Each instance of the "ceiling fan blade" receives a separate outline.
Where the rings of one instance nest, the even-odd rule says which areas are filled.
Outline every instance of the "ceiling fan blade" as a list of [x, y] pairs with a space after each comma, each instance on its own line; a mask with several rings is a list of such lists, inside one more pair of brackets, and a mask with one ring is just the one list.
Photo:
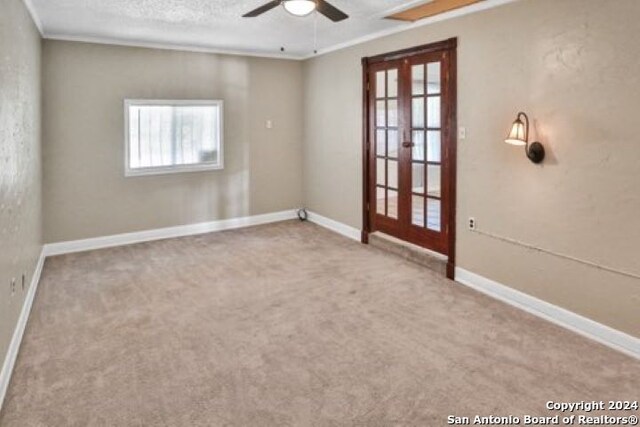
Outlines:
[[244, 17], [256, 17], [280, 5], [281, 1], [282, 0], [274, 0], [270, 2], [253, 10], [250, 12], [242, 16]]
[[319, 12], [334, 22], [338, 22], [348, 18], [348, 15], [338, 9], [327, 2], [323, 0], [316, 0], [317, 4], [317, 11]]

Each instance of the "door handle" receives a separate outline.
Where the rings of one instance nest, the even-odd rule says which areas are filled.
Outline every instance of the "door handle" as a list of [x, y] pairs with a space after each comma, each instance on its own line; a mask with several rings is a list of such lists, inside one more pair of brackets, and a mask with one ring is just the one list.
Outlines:
[[402, 146], [405, 148], [410, 148], [414, 146], [415, 144], [409, 141], [406, 141], [402, 143]]

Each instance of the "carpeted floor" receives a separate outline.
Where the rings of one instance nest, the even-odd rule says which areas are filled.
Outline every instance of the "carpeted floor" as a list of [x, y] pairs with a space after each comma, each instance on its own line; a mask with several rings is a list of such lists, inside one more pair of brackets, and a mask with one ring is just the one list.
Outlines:
[[48, 259], [0, 421], [1, 426], [335, 426], [446, 425], [448, 416], [547, 414], [546, 401], [639, 399], [640, 362], [430, 273], [426, 269], [306, 223], [286, 222], [272, 225], [63, 256]]

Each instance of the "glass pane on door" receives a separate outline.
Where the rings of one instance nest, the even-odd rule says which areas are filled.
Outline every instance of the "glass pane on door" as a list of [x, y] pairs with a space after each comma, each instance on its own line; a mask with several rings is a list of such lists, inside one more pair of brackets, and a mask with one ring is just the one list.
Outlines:
[[430, 162], [441, 162], [441, 131], [427, 131], [427, 160]]
[[398, 101], [396, 100], [391, 100], [387, 101], [387, 108], [388, 114], [387, 118], [389, 127], [397, 127], [398, 125]]
[[398, 192], [393, 190], [388, 190], [388, 209], [387, 216], [391, 218], [397, 219], [398, 217], [398, 205], [399, 201]]
[[376, 73], [376, 98], [384, 98], [386, 95], [386, 90], [385, 77], [386, 75], [385, 71], [380, 71]]
[[386, 169], [385, 160], [383, 159], [378, 158], [376, 162], [376, 177], [377, 177], [376, 181], [377, 185], [386, 186]]
[[420, 163], [413, 163], [412, 174], [412, 193], [418, 193], [423, 194], [425, 186], [424, 182], [425, 174], [424, 164]]
[[392, 69], [387, 71], [387, 86], [388, 90], [387, 95], [388, 98], [393, 98], [398, 96], [398, 69]]
[[440, 76], [441, 64], [440, 62], [432, 62], [427, 65], [427, 73], [428, 77], [427, 84], [427, 94], [439, 94], [441, 91], [441, 80]]
[[380, 187], [376, 187], [376, 213], [381, 215], [385, 215], [386, 213], [386, 192], [385, 188]]
[[425, 101], [423, 97], [419, 97], [417, 98], [413, 98], [412, 103], [412, 128], [424, 128], [424, 115]]
[[412, 95], [424, 95], [425, 79], [424, 71], [425, 69], [423, 64], [420, 64], [412, 66]]
[[427, 180], [428, 184], [427, 188], [427, 194], [430, 196], [440, 198], [441, 196], [441, 166], [429, 164], [427, 167]]
[[441, 97], [437, 96], [428, 97], [427, 116], [427, 126], [430, 128], [439, 128], [441, 125], [440, 121], [441, 117], [440, 110], [441, 101]]
[[383, 101], [377, 101], [376, 106], [376, 126], [384, 128], [386, 125], [386, 103], [383, 99]]
[[386, 131], [384, 130], [377, 130], [376, 135], [376, 155], [379, 156], [383, 156], [383, 158], [386, 154]]
[[429, 198], [427, 200], [427, 228], [434, 231], [441, 231], [441, 204], [440, 200]]
[[394, 160], [387, 160], [388, 172], [387, 186], [394, 189], [398, 189], [398, 180], [399, 176], [398, 161]]
[[425, 206], [425, 198], [421, 196], [413, 195], [412, 198], [412, 224], [420, 227], [424, 227], [424, 222], [425, 214], [424, 210]]
[[399, 147], [398, 130], [387, 130], [388, 140], [388, 151], [387, 156], [390, 158], [398, 158], [398, 145]]
[[411, 133], [413, 134], [412, 141], [413, 145], [412, 150], [412, 160], [416, 160], [423, 161], [425, 160], [424, 154], [424, 131], [420, 130], [415, 130]]

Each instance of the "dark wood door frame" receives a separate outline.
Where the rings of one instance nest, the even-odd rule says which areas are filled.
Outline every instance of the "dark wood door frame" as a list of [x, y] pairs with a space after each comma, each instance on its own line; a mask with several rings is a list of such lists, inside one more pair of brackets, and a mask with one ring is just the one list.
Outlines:
[[447, 211], [449, 227], [448, 234], [448, 247], [447, 278], [454, 279], [455, 273], [456, 212], [457, 142], [457, 38], [452, 38], [447, 40], [414, 47], [371, 57], [362, 58], [363, 74], [363, 113], [362, 117], [363, 125], [363, 150], [362, 154], [363, 166], [363, 227], [361, 239], [363, 243], [368, 243], [368, 236], [371, 231], [370, 212], [370, 151], [371, 147], [369, 98], [370, 94], [369, 68], [373, 64], [398, 60], [413, 56], [432, 52], [447, 51], [449, 56], [449, 77], [450, 85], [445, 101], [448, 105], [448, 117], [449, 125], [445, 132], [446, 160], [449, 164], [448, 171], [448, 180], [450, 184], [448, 190], [449, 205]]

